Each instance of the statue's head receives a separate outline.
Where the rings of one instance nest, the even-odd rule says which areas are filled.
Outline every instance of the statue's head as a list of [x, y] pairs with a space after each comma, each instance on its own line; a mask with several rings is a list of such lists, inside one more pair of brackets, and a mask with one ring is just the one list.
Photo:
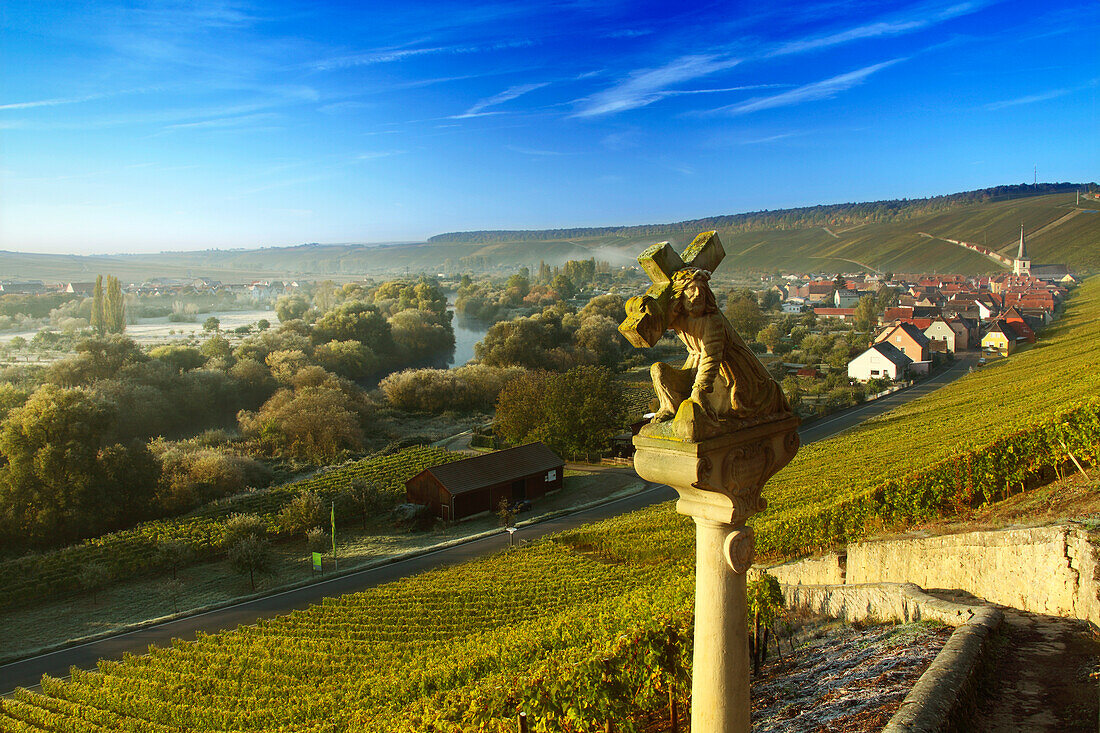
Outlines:
[[678, 312], [683, 312], [691, 316], [700, 316], [717, 311], [716, 299], [709, 285], [710, 273], [706, 270], [693, 267], [684, 267], [674, 273], [671, 281], [674, 309]]
[[667, 328], [667, 323], [664, 312], [657, 299], [647, 293], [646, 295], [632, 297], [625, 303], [626, 319], [618, 329], [635, 347], [642, 348], [655, 346]]

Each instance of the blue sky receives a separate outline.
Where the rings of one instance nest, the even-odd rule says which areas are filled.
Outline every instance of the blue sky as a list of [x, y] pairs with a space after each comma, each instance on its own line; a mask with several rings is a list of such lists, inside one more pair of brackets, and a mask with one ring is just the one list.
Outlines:
[[649, 3], [577, 0], [551, 3], [285, 2], [53, 2], [5, 0], [0, 25], [0, 249], [84, 253], [412, 240], [451, 230], [637, 224], [821, 203], [932, 195], [1031, 180], [1034, 165], [1042, 181], [1096, 180], [1100, 66], [1100, 2], [992, 2]]

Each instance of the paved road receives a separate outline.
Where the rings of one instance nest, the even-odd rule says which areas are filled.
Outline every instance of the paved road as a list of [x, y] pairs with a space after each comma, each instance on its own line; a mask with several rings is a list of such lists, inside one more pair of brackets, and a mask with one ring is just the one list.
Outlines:
[[[436, 568], [457, 564], [495, 552], [508, 545], [508, 536], [502, 533], [375, 568], [367, 569], [304, 587], [278, 593], [262, 598], [83, 644], [0, 666], [0, 694], [8, 695], [18, 686], [35, 688], [43, 673], [58, 677], [67, 676], [70, 667], [94, 668], [98, 659], [120, 659], [124, 653], [144, 653], [152, 643], [164, 647], [174, 638], [193, 639], [197, 631], [213, 633], [306, 607], [324, 598], [362, 590]], [[807, 426], [799, 432], [804, 445], [839, 433], [875, 416], [930, 392], [965, 374], [978, 355], [968, 355], [950, 369], [922, 383], [867, 404], [855, 407]], [[522, 528], [516, 538], [532, 539], [676, 498], [675, 491], [664, 485], [648, 484], [645, 491], [592, 508]]]

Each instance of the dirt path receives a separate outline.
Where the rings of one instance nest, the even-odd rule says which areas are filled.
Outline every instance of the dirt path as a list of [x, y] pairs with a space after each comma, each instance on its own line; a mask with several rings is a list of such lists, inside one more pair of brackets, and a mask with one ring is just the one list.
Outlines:
[[987, 676], [987, 692], [971, 722], [974, 733], [1010, 731], [1046, 731], [1064, 733], [1072, 731], [1096, 731], [1098, 719], [1098, 681], [1091, 677], [1100, 663], [1100, 642], [1081, 622], [1006, 608], [1003, 640]]
[[[975, 733], [1003, 733], [1019, 731], [1061, 733], [1096, 731], [1100, 706], [1097, 679], [1092, 676], [1100, 667], [1100, 638], [1081, 621], [1027, 612], [1001, 606], [1005, 616], [1005, 622], [987, 668], [983, 674], [977, 707], [966, 729]], [[931, 593], [938, 597], [958, 602], [972, 602], [979, 599], [965, 592], [936, 590]]]

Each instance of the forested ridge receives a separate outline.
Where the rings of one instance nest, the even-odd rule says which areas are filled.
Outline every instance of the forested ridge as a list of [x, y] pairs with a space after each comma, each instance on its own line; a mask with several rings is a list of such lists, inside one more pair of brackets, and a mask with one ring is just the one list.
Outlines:
[[963, 206], [1010, 199], [1071, 192], [1093, 184], [1058, 183], [1005, 185], [946, 195], [915, 199], [898, 199], [869, 202], [824, 205], [716, 216], [672, 223], [625, 226], [536, 230], [490, 230], [444, 233], [428, 238], [429, 243], [478, 243], [556, 240], [601, 237], [646, 237], [711, 230], [748, 231], [771, 229], [791, 229], [826, 226], [844, 226], [897, 221]]

